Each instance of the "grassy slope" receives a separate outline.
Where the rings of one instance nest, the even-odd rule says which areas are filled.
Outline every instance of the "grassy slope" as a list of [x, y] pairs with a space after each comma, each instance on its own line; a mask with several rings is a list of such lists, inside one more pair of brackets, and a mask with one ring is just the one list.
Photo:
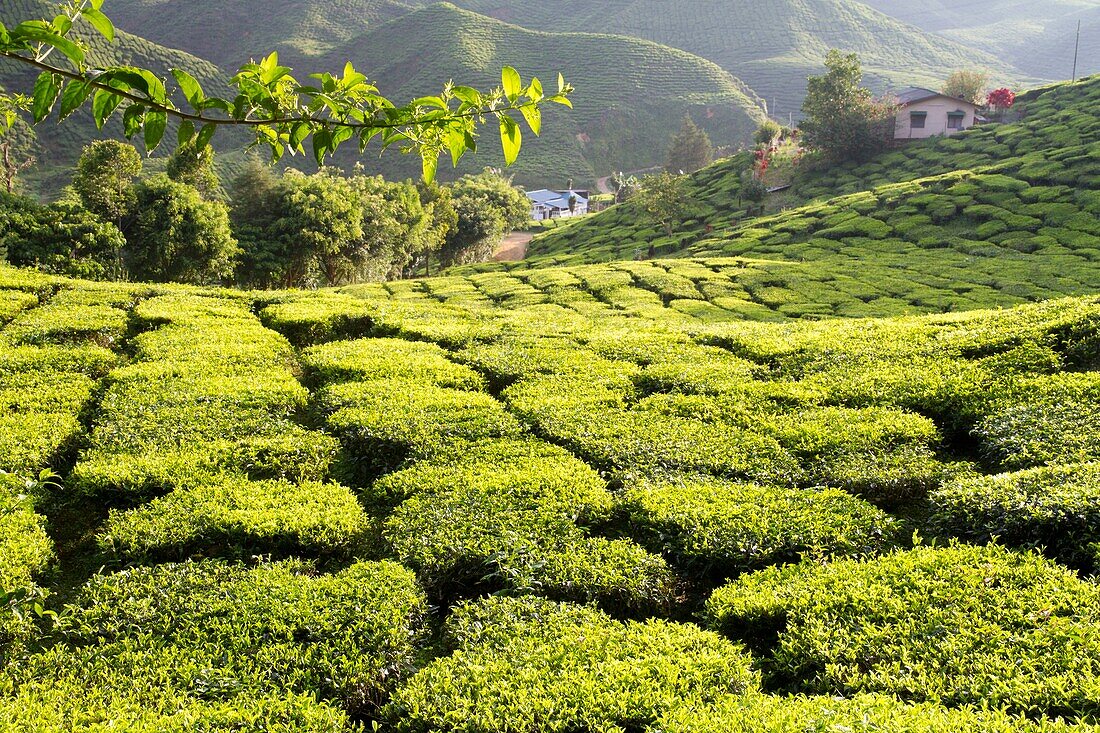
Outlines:
[[596, 4], [582, 0], [550, 3], [491, 0], [461, 0], [460, 5], [530, 27], [548, 30], [598, 30], [643, 38], [689, 51], [715, 62], [742, 80], [768, 101], [771, 113], [781, 118], [798, 114], [807, 76], [818, 72], [827, 49], [840, 48], [860, 53], [870, 81], [880, 89], [911, 84], [938, 85], [951, 69], [980, 65], [990, 67], [998, 77], [1016, 77], [1010, 66], [981, 49], [929, 35], [860, 4], [846, 0], [785, 0], [763, 3], [748, 0], [705, 0], [701, 2], [671, 4], [657, 0], [617, 0]]
[[[1093, 110], [1100, 93], [1100, 78], [1093, 78], [1074, 85], [1060, 85], [1035, 91], [1020, 99], [1024, 120], [1009, 125], [992, 125], [970, 131], [960, 136], [910, 144], [864, 165], [839, 166], [798, 172], [793, 189], [769, 202], [772, 211], [898, 183], [965, 170], [981, 172], [992, 169], [1032, 185], [1081, 185], [1096, 180], [1094, 149], [1100, 136]], [[700, 211], [696, 218], [686, 222], [671, 240], [654, 230], [631, 204], [619, 206], [536, 239], [531, 246], [532, 264], [560, 262], [603, 261], [627, 257], [655, 241], [659, 254], [670, 255], [708, 239], [698, 246], [714, 251], [722, 248], [721, 239], [738, 239], [738, 220], [745, 212], [736, 205], [740, 173], [749, 165], [746, 157], [724, 160], [692, 176], [693, 197]], [[960, 217], [951, 222], [954, 234], [983, 241], [991, 235], [977, 229], [983, 222]], [[820, 218], [821, 206], [805, 212], [809, 218]], [[704, 228], [709, 224], [714, 230], [708, 235]], [[764, 224], [751, 223], [744, 226], [754, 228]]]
[[[547, 114], [545, 138], [537, 140], [528, 133], [516, 172], [518, 181], [534, 185], [564, 185], [570, 176], [579, 184], [615, 170], [646, 167], [662, 161], [669, 137], [678, 127], [682, 115], [689, 110], [719, 144], [734, 144], [745, 139], [764, 117], [761, 108], [740, 83], [716, 65], [697, 57], [649, 42], [611, 36], [577, 33], [544, 33], [527, 30], [440, 3], [410, 14], [334, 50], [322, 63], [330, 65], [348, 57], [377, 79], [385, 93], [400, 99], [438, 92], [440, 83], [450, 78], [485, 87], [498, 86], [500, 67], [513, 64], [527, 77], [533, 74], [552, 85], [559, 70], [577, 87], [573, 111], [555, 108]], [[502, 163], [494, 133], [489, 130], [484, 152], [466, 164], [466, 170]], [[387, 173], [414, 174], [416, 161], [384, 162]]]
[[990, 52], [1029, 75], [1050, 78], [1065, 78], [1071, 74], [1077, 22], [1082, 21], [1081, 48], [1079, 74], [1083, 76], [1100, 72], [1100, 3], [1095, 0], [1050, 0], [1040, 3], [1021, 2], [1017, 0], [987, 0], [980, 9], [971, 4], [962, 6], [945, 0], [936, 0], [918, 5], [904, 0], [864, 0], [868, 4], [885, 13], [924, 29], [940, 33], [961, 43]]

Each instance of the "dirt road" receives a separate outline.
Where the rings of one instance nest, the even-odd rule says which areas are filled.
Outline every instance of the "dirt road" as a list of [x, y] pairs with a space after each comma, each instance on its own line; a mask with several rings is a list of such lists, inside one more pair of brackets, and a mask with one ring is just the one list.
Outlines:
[[525, 259], [528, 245], [534, 235], [528, 232], [514, 232], [503, 240], [493, 257], [493, 261], [500, 262], [513, 262]]

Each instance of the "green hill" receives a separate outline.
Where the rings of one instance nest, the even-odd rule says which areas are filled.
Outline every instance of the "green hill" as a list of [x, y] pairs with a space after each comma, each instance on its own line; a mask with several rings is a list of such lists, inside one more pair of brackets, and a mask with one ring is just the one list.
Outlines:
[[106, 10], [120, 28], [164, 46], [183, 49], [228, 70], [234, 69], [250, 58], [278, 50], [285, 62], [295, 66], [303, 64], [307, 58], [323, 54], [378, 24], [402, 15], [414, 8], [399, 0], [347, 0], [335, 3], [316, 3], [293, 0], [231, 0], [215, 3], [196, 2], [192, 0], [109, 0]]
[[[946, 223], [952, 236], [997, 244], [1014, 228], [1000, 229], [981, 216], [971, 217], [967, 207], [978, 202], [961, 199], [937, 213], [922, 211], [929, 193], [921, 189], [952, 185], [959, 175], [994, 174], [1004, 188], [996, 198], [998, 207], [1012, 211], [1034, 204], [1057, 202], [1065, 214], [1085, 223], [1085, 235], [1096, 235], [1089, 227], [1098, 215], [1085, 200], [1099, 184], [1096, 151], [1100, 138], [1100, 127], [1094, 111], [1100, 98], [1100, 76], [1079, 82], [1038, 89], [1020, 97], [1018, 104], [1023, 120], [1010, 124], [981, 126], [954, 137], [910, 143], [866, 164], [820, 167], [800, 170], [794, 177], [794, 187], [768, 203], [773, 212], [850, 193], [854, 198], [887, 196], [894, 202], [888, 211], [867, 200], [856, 206], [885, 219], [901, 220], [892, 209], [934, 219], [907, 222], [913, 225]], [[689, 189], [698, 213], [669, 239], [648, 224], [637, 207], [629, 203], [572, 223], [535, 239], [530, 248], [530, 266], [567, 262], [590, 262], [629, 258], [653, 244], [661, 256], [687, 251], [723, 251], [723, 241], [740, 239], [746, 231], [762, 233], [773, 220], [741, 222], [748, 214], [739, 203], [740, 175], [749, 165], [748, 157], [738, 157], [718, 163], [693, 175]], [[837, 212], [819, 203], [784, 215], [809, 222], [825, 220]], [[915, 230], [876, 227], [875, 238], [920, 241], [925, 232], [918, 226]], [[789, 232], [786, 242], [802, 241], [824, 227], [807, 224], [807, 230]], [[1031, 220], [1021, 234], [1034, 235], [1043, 227]], [[1042, 194], [1042, 199], [1020, 199], [1020, 191], [1038, 189], [1028, 196]], [[927, 179], [910, 187], [891, 185]], [[752, 247], [736, 253], [753, 256]]]
[[[775, 0], [765, 3], [748, 0], [701, 0], [690, 3], [669, 3], [658, 0], [614, 0], [598, 3], [583, 0], [543, 3], [533, 1], [461, 0], [458, 4], [523, 26], [545, 30], [597, 30], [651, 40], [693, 53], [715, 62], [742, 80], [768, 102], [770, 114], [782, 119], [799, 115], [806, 77], [820, 71], [823, 58], [831, 47], [859, 52], [869, 81], [879, 92], [912, 84], [937, 87], [953, 69], [986, 66], [999, 78], [1007, 80], [1020, 76], [1006, 60], [999, 58], [984, 46], [962, 43], [924, 32], [852, 0]], [[1066, 78], [1064, 72], [1052, 78]]]
[[[440, 82], [452, 78], [484, 87], [498, 86], [500, 68], [507, 64], [552, 83], [559, 70], [577, 87], [573, 110], [553, 109], [548, 112], [544, 138], [525, 137], [524, 152], [514, 170], [518, 181], [530, 186], [563, 186], [570, 177], [580, 186], [615, 170], [643, 168], [662, 163], [670, 136], [677, 130], [684, 113], [689, 113], [708, 131], [716, 144], [737, 144], [746, 141], [765, 116], [750, 90], [715, 64], [687, 53], [637, 39], [586, 33], [548, 33], [526, 30], [442, 3], [410, 13], [336, 49], [320, 63], [331, 65], [346, 57], [370, 72], [385, 92], [398, 98], [410, 98], [439, 91]], [[503, 163], [492, 130], [485, 150], [465, 164], [464, 171]], [[415, 175], [415, 162], [388, 156], [380, 165], [390, 175]]]
[[979, 6], [939, 0], [916, 4], [902, 0], [864, 0], [868, 5], [913, 25], [951, 38], [963, 44], [985, 50], [1029, 75], [1048, 78], [1067, 78], [1071, 75], [1078, 20], [1082, 22], [1078, 76], [1100, 73], [1100, 3], [1096, 0], [1048, 0], [1044, 2], [1021, 2], [1017, 0], [988, 0]]
[[[59, 126], [48, 121], [35, 129], [35, 141], [30, 151], [36, 158], [36, 165], [22, 176], [32, 190], [54, 195], [67, 182], [80, 152], [88, 142], [107, 134], [121, 138], [122, 126], [118, 117], [111, 121], [106, 134], [96, 129], [90, 111], [83, 109]], [[228, 76], [214, 64], [186, 53], [153, 43], [140, 37], [119, 31], [114, 43], [109, 44], [94, 33], [83, 36], [90, 44], [89, 64], [97, 65], [133, 65], [149, 68], [162, 77], [170, 77], [169, 69], [175, 67], [186, 68], [208, 89], [215, 93], [227, 88]], [[48, 0], [15, 0], [0, 5], [0, 23], [52, 16], [54, 8]], [[33, 68], [12, 62], [0, 61], [0, 85], [12, 89], [31, 90], [38, 72]], [[222, 135], [219, 147], [223, 149], [239, 148], [244, 141], [241, 134]]]

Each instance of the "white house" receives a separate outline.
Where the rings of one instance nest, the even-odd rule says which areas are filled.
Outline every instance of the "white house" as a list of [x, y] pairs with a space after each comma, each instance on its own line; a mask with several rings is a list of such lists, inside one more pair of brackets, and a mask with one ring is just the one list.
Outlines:
[[899, 107], [896, 119], [894, 136], [895, 140], [922, 139], [939, 135], [952, 135], [972, 127], [981, 119], [978, 115], [978, 106], [965, 100], [949, 96], [931, 90], [915, 87], [904, 90], [897, 95]]
[[[589, 209], [589, 202], [588, 191], [576, 190], [556, 190], [542, 189], [526, 193], [531, 203], [531, 219], [538, 221], [555, 218], [565, 218], [587, 214]], [[570, 205], [571, 199], [573, 203], [572, 209]]]

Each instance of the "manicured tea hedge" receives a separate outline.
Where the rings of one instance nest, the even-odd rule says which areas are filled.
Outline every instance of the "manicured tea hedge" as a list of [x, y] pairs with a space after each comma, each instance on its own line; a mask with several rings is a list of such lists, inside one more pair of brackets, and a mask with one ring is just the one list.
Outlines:
[[1100, 464], [1086, 463], [1037, 468], [994, 476], [973, 476], [948, 483], [931, 494], [935, 525], [942, 531], [961, 538], [979, 542], [995, 541], [1017, 547], [1039, 548], [1052, 557], [1077, 566], [1092, 567], [1098, 558], [1097, 549], [1100, 542]]
[[643, 484], [625, 491], [621, 500], [633, 526], [633, 534], [644, 539], [647, 545], [665, 552], [696, 573], [723, 577], [773, 564], [798, 561], [801, 556], [869, 556], [895, 547], [900, 534], [895, 520], [861, 500], [834, 489], [815, 490], [757, 486], [707, 479], [683, 479], [664, 483]]
[[554, 731], [643, 729], [685, 699], [712, 701], [727, 693], [740, 693], [757, 686], [749, 658], [740, 647], [694, 626], [656, 620], [622, 623], [590, 608], [555, 604], [544, 600], [495, 598], [458, 608], [448, 620], [446, 632], [456, 651], [433, 662], [399, 688], [386, 712], [397, 731]]
[[925, 547], [862, 561], [846, 560], [759, 571], [714, 592], [707, 610], [715, 626], [762, 648], [775, 645], [764, 665], [775, 684], [811, 693], [883, 692], [911, 700], [986, 706], [1032, 715], [1094, 715], [1100, 708], [1100, 639], [1096, 631], [1100, 616], [1100, 596], [1094, 586], [1062, 567], [1033, 554], [1017, 553], [994, 546], [984, 548], [955, 545], [943, 548]]
[[73, 474], [74, 483], [85, 493], [139, 498], [161, 493], [224, 471], [243, 473], [257, 479], [320, 480], [326, 476], [338, 446], [333, 438], [298, 426], [291, 418], [307, 404], [308, 392], [294, 379], [291, 347], [281, 336], [264, 328], [250, 312], [247, 300], [174, 293], [144, 301], [133, 313], [149, 330], [135, 338], [136, 362], [113, 372], [102, 400], [89, 448], [83, 452]]
[[178, 489], [139, 508], [123, 512], [113, 510], [98, 539], [101, 548], [125, 559], [182, 559], [197, 553], [205, 556], [269, 554], [311, 556], [347, 555], [367, 549], [371, 525], [353, 493], [341, 485], [311, 481], [295, 484], [285, 481], [251, 481], [243, 477], [221, 477], [189, 487]]
[[929, 704], [904, 704], [891, 697], [875, 695], [859, 695], [851, 699], [831, 697], [780, 697], [749, 694], [741, 696], [727, 696], [710, 705], [692, 704], [680, 706], [664, 716], [654, 730], [663, 733], [804, 733], [814, 731], [870, 733], [876, 731], [895, 733], [1090, 733], [1097, 728], [1091, 725], [1074, 725], [1043, 719], [1034, 721], [996, 711], [976, 711], [968, 709], [952, 709]]
[[434, 344], [396, 339], [378, 338], [353, 341], [340, 341], [312, 348], [303, 353], [302, 359], [314, 379], [322, 383], [349, 381], [389, 379], [424, 383], [436, 386], [476, 391], [484, 388], [484, 382], [476, 372], [448, 359], [444, 350]]
[[344, 723], [344, 715], [315, 701], [319, 697], [355, 715], [371, 714], [411, 666], [426, 604], [410, 572], [392, 563], [359, 563], [336, 575], [314, 577], [303, 563], [266, 564], [247, 568], [208, 561], [128, 570], [94, 577], [59, 620], [57, 644], [8, 667], [0, 680], [0, 710], [36, 709], [42, 723], [78, 720], [129, 726], [127, 730], [178, 729], [190, 720], [204, 730], [262, 729], [258, 721], [269, 719], [288, 731], [298, 722], [316, 729]]
[[302, 347], [338, 339], [344, 339], [367, 335], [372, 328], [375, 309], [365, 300], [334, 292], [313, 293], [288, 295], [264, 307], [259, 314], [265, 326], [281, 333], [297, 346]]
[[384, 537], [399, 560], [417, 571], [426, 584], [442, 594], [466, 593], [477, 585], [533, 590], [558, 598], [599, 602], [606, 607], [627, 611], [667, 609], [674, 600], [676, 582], [664, 561], [630, 541], [589, 536], [583, 528], [601, 524], [610, 518], [614, 500], [597, 473], [559, 448], [535, 441], [491, 441], [469, 445], [381, 479], [367, 492], [384, 502], [404, 499], [385, 523]]

